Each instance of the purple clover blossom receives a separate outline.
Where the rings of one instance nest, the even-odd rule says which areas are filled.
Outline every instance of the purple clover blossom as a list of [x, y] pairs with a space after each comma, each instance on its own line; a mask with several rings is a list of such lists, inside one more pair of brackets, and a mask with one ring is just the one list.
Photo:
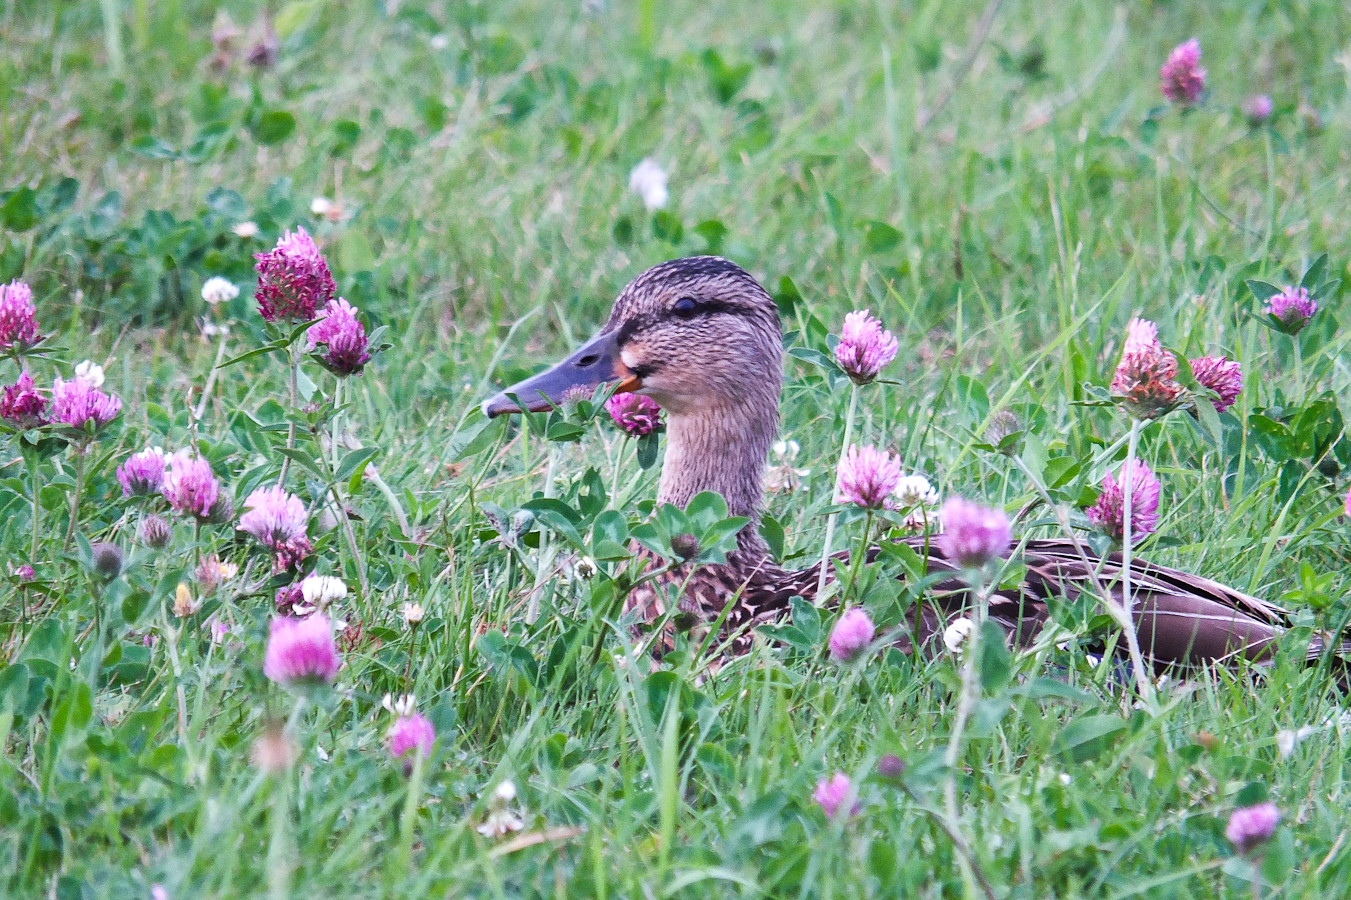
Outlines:
[[1184, 105], [1193, 105], [1200, 100], [1205, 88], [1206, 70], [1200, 67], [1201, 48], [1197, 39], [1193, 38], [1175, 47], [1160, 70], [1160, 89], [1164, 96], [1171, 102]]
[[82, 377], [68, 382], [57, 376], [54, 381], [52, 392], [52, 419], [80, 431], [86, 431], [91, 424], [95, 433], [111, 422], [120, 413], [121, 401], [117, 396], [104, 393]]
[[829, 636], [828, 643], [831, 656], [839, 662], [849, 662], [857, 659], [873, 640], [876, 631], [875, 626], [867, 612], [861, 607], [855, 606], [845, 611], [836, 622]]
[[1234, 404], [1243, 387], [1243, 377], [1240, 363], [1223, 357], [1207, 357], [1190, 360], [1190, 365], [1197, 382], [1218, 396], [1211, 401], [1217, 413], [1223, 413]]
[[264, 661], [264, 674], [270, 679], [284, 686], [331, 683], [341, 665], [330, 621], [322, 612], [301, 619], [286, 617], [272, 619]]
[[834, 354], [837, 362], [855, 384], [871, 383], [878, 375], [896, 356], [898, 349], [898, 342], [892, 334], [884, 329], [881, 322], [869, 314], [869, 309], [847, 313]]
[[152, 447], [129, 456], [116, 470], [116, 477], [123, 488], [123, 497], [144, 496], [160, 492], [165, 479], [168, 460], [163, 450], [158, 447]]
[[184, 448], [168, 459], [168, 470], [164, 475], [160, 490], [173, 509], [180, 513], [191, 515], [200, 520], [208, 519], [219, 495], [219, 485], [209, 462]]
[[240, 518], [239, 529], [250, 534], [267, 546], [272, 547], [292, 541], [305, 536], [308, 516], [303, 501], [278, 486], [254, 490], [244, 502], [247, 511]]
[[356, 309], [343, 298], [337, 298], [328, 302], [319, 321], [309, 328], [307, 335], [309, 347], [313, 351], [319, 343], [326, 345], [326, 352], [318, 359], [324, 367], [338, 376], [359, 375], [370, 358], [367, 335], [363, 325], [356, 317]]
[[1242, 111], [1250, 126], [1256, 128], [1262, 126], [1271, 117], [1273, 110], [1273, 103], [1270, 96], [1263, 94], [1257, 94], [1247, 97], [1242, 106]]
[[1142, 420], [1157, 418], [1173, 408], [1182, 394], [1182, 386], [1175, 380], [1178, 368], [1176, 358], [1164, 348], [1158, 339], [1156, 326], [1148, 320], [1135, 318], [1129, 323], [1122, 356], [1111, 383], [1111, 391], [1131, 415]]
[[1305, 327], [1318, 309], [1318, 304], [1310, 295], [1306, 288], [1291, 286], [1270, 298], [1266, 311], [1278, 324], [1279, 329], [1288, 335], [1295, 335]]
[[1135, 356], [1155, 354], [1162, 350], [1162, 346], [1157, 337], [1157, 326], [1151, 321], [1136, 317], [1128, 324], [1126, 337], [1123, 349], [1123, 356]]
[[1000, 557], [1009, 547], [1012, 541], [1011, 523], [1001, 510], [985, 507], [958, 497], [952, 497], [942, 506], [939, 515], [944, 531], [935, 538], [939, 548], [948, 559], [967, 569], [977, 569]]
[[870, 446], [851, 445], [840, 462], [837, 479], [836, 502], [853, 504], [868, 509], [881, 509], [886, 506], [890, 495], [894, 492], [902, 477], [901, 461], [889, 452]]
[[[1146, 463], [1137, 459], [1132, 461], [1131, 476], [1131, 524], [1132, 544], [1157, 529], [1160, 494], [1160, 482]], [[1104, 477], [1102, 491], [1095, 504], [1086, 510], [1088, 521], [1119, 543], [1124, 535], [1124, 493], [1125, 465], [1119, 482], [1109, 471]]]
[[846, 774], [838, 772], [819, 781], [812, 797], [821, 807], [827, 818], [834, 819], [840, 814], [853, 815], [858, 812], [859, 806], [855, 798], [852, 783]]
[[316, 311], [326, 306], [336, 295], [336, 285], [324, 257], [311, 237], [302, 227], [294, 233], [286, 231], [271, 252], [255, 254], [255, 270], [259, 276], [255, 297], [259, 304], [259, 312], [266, 321], [288, 323], [307, 321], [315, 317]]
[[418, 713], [398, 717], [386, 733], [386, 741], [390, 755], [402, 764], [406, 775], [411, 773], [413, 765], [413, 755], [420, 754], [424, 759], [430, 757], [436, 736], [434, 726], [427, 718]]
[[661, 407], [649, 397], [634, 393], [622, 393], [613, 395], [604, 405], [618, 428], [630, 436], [641, 437], [662, 430]]
[[31, 288], [23, 281], [15, 280], [7, 285], [0, 285], [0, 350], [10, 353], [23, 353], [43, 339], [38, 330], [35, 307], [32, 300]]
[[1225, 835], [1243, 855], [1249, 855], [1271, 839], [1281, 818], [1281, 812], [1273, 803], [1265, 802], [1253, 806], [1236, 809], [1231, 815], [1225, 829]]
[[244, 505], [247, 510], [240, 518], [238, 528], [250, 534], [274, 552], [274, 571], [279, 573], [296, 567], [313, 549], [306, 535], [308, 516], [304, 503], [296, 496], [287, 492], [279, 486], [256, 489], [245, 501]]
[[3, 397], [0, 397], [0, 418], [17, 430], [24, 431], [46, 424], [47, 420], [45, 415], [47, 400], [37, 390], [29, 373], [25, 370], [21, 374], [15, 384], [3, 387]]

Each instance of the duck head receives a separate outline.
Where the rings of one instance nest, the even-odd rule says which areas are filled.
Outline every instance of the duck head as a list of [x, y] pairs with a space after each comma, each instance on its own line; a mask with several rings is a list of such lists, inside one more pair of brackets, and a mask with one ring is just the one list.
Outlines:
[[591, 393], [599, 384], [616, 383], [618, 391], [635, 391], [653, 398], [667, 413], [667, 448], [658, 500], [682, 505], [702, 490], [716, 490], [724, 496], [732, 514], [754, 516], [760, 508], [763, 466], [777, 427], [779, 397], [782, 385], [782, 343], [777, 306], [761, 285], [738, 265], [719, 257], [705, 256], [669, 261], [642, 273], [622, 290], [603, 329], [568, 358], [546, 371], [519, 382], [483, 403], [484, 413], [492, 416], [521, 411], [513, 397], [532, 411], [543, 411], [560, 404], [568, 392]]

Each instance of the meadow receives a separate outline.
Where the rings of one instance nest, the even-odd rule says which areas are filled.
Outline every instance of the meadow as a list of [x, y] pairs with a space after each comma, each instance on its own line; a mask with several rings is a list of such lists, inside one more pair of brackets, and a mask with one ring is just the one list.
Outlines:
[[[536, 3], [523, 0], [6, 1], [0, 12], [0, 284], [30, 285], [41, 342], [0, 315], [7, 404], [27, 370], [44, 415], [6, 414], [0, 440], [0, 886], [13, 898], [656, 897], [1322, 898], [1351, 896], [1351, 717], [1334, 658], [1303, 663], [1310, 637], [1351, 620], [1347, 337], [1339, 333], [1351, 257], [1351, 11], [1338, 2], [999, 2]], [[748, 654], [715, 661], [691, 632], [655, 661], [616, 610], [631, 582], [629, 535], [671, 544], [651, 530], [662, 436], [627, 437], [599, 405], [488, 420], [482, 400], [561, 358], [600, 328], [619, 289], [652, 264], [704, 252], [737, 261], [775, 296], [788, 350], [781, 428], [762, 533], [787, 567], [818, 561], [832, 511], [838, 550], [863, 541], [864, 521], [835, 505], [835, 469], [848, 417], [853, 440], [889, 449], [936, 490], [1004, 509], [1020, 538], [1077, 532], [1105, 547], [1084, 512], [1122, 462], [1130, 424], [1109, 391], [1130, 319], [1149, 318], [1179, 360], [1221, 354], [1242, 364], [1242, 392], [1226, 411], [1173, 412], [1140, 428], [1138, 452], [1162, 482], [1158, 525], [1135, 552], [1284, 605], [1293, 619], [1272, 660], [1163, 677], [1146, 703], [1122, 665], [1087, 652], [1115, 629], [1090, 602], [1058, 606], [1062, 645], [991, 656], [956, 767], [944, 762], [961, 680], [957, 654], [911, 657], [883, 645], [847, 664], [827, 651], [835, 609], [798, 602], [791, 622], [762, 629]], [[368, 346], [369, 360], [306, 342], [309, 318], [259, 314], [257, 260], [298, 227], [313, 237]], [[337, 627], [337, 673], [288, 685], [267, 648], [278, 617], [319, 607]], [[856, 398], [831, 356], [846, 313], [868, 308], [898, 339], [896, 360]], [[882, 628], [897, 625], [924, 585], [889, 556], [849, 589]], [[1189, 38], [1199, 40], [1206, 91], [1193, 100], [1164, 98], [1159, 67]], [[1273, 803], [1282, 820], [1260, 847], [1239, 848], [1224, 834], [1235, 809]], [[1272, 292], [1305, 285], [1318, 308], [1294, 334], [1266, 314]], [[715, 503], [680, 521], [712, 547], [727, 530]], [[827, 816], [818, 785], [840, 772], [850, 780], [847, 801]], [[666, 176], [664, 193], [632, 173], [647, 159]]]

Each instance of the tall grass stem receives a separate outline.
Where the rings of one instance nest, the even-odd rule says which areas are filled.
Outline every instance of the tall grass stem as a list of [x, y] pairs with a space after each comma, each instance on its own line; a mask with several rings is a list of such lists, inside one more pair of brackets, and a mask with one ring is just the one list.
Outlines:
[[194, 420], [200, 421], [203, 416], [216, 382], [221, 363], [225, 354], [228, 338], [228, 334], [222, 333], [216, 356], [201, 394], [198, 405], [194, 412]]
[[120, 0], [100, 0], [104, 31], [104, 41], [110, 70], [113, 77], [119, 79], [123, 77], [125, 66], [121, 32], [121, 17]]
[[[531, 593], [525, 622], [532, 626], [538, 618], [541, 590], [552, 566], [556, 550], [553, 542], [547, 533], [541, 540], [541, 546], [535, 573], [534, 588]], [[542, 495], [549, 500], [555, 498], [555, 484], [558, 463], [561, 451], [557, 442], [546, 442], [547, 452], [547, 461]]]
[[411, 873], [412, 863], [412, 846], [414, 841], [424, 778], [425, 760], [420, 748], [412, 749], [413, 764], [408, 783], [404, 806], [400, 818], [399, 841], [397, 851], [392, 857], [386, 872], [386, 883], [390, 886], [394, 885], [399, 878], [407, 877]]

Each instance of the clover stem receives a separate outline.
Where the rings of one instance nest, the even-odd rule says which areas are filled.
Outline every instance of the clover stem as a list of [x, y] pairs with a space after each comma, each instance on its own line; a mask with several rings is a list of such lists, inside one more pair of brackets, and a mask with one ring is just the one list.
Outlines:
[[866, 560], [869, 546], [869, 541], [873, 519], [873, 512], [870, 508], [866, 514], [865, 525], [862, 537], [862, 541], [858, 552], [850, 561], [848, 581], [841, 595], [841, 603], [845, 601], [853, 590], [857, 576], [864, 560]]
[[[299, 361], [293, 344], [287, 347], [289, 373], [288, 382], [288, 391], [290, 406], [288, 413], [289, 420], [286, 446], [288, 451], [294, 450], [297, 430], [295, 420], [298, 403], [299, 390], [298, 385]], [[278, 481], [278, 486], [284, 487], [291, 459], [289, 454], [284, 456]]]
[[86, 441], [84, 445], [76, 447], [76, 457], [75, 466], [76, 470], [75, 483], [70, 505], [70, 519], [63, 546], [63, 551], [68, 550], [72, 541], [78, 518], [78, 510], [83, 487], [85, 462], [84, 457], [88, 446]]
[[1133, 615], [1133, 600], [1131, 591], [1132, 557], [1132, 494], [1136, 454], [1142, 421], [1132, 416], [1125, 461], [1122, 472], [1123, 494], [1122, 529], [1122, 579], [1123, 591], [1121, 604], [1124, 615], [1122, 626], [1141, 698], [1152, 712], [1155, 708], [1155, 701], [1151, 680], [1146, 672]]
[[1293, 347], [1296, 395], [1302, 405], [1305, 395], [1303, 378], [1302, 353], [1302, 348], [1298, 333], [1291, 336]]
[[331, 463], [333, 469], [336, 473], [339, 469], [340, 457], [340, 446], [343, 434], [342, 409], [342, 397], [343, 379], [335, 378], [333, 397], [333, 425], [331, 429], [330, 449], [332, 458]]
[[977, 669], [983, 626], [987, 616], [989, 590], [983, 570], [968, 581], [975, 593], [976, 605], [976, 620], [962, 647], [961, 685], [956, 716], [945, 755], [945, 764], [948, 771], [944, 787], [945, 802], [948, 815], [954, 824], [958, 821], [956, 790], [956, 766], [961, 753], [966, 725], [974, 708], [977, 697]]
[[[830, 560], [837, 515], [831, 512], [827, 521], [816, 594], [818, 599], [823, 595], [830, 570]], [[852, 438], [853, 425], [856, 412], [859, 387], [856, 383], [851, 383], [850, 399], [846, 415], [844, 435], [836, 470], [838, 474], [839, 464], [843, 462]]]
[[40, 537], [40, 521], [41, 507], [39, 499], [39, 490], [37, 464], [35, 456], [25, 453], [25, 458], [28, 463], [32, 487], [32, 528], [30, 558], [29, 563], [36, 571]]

